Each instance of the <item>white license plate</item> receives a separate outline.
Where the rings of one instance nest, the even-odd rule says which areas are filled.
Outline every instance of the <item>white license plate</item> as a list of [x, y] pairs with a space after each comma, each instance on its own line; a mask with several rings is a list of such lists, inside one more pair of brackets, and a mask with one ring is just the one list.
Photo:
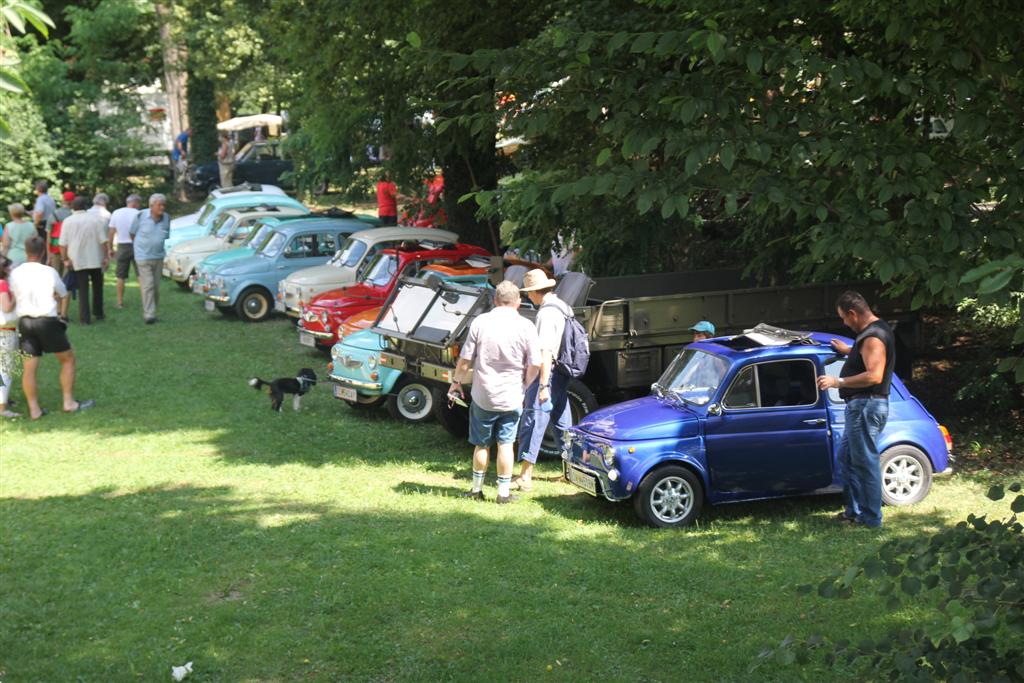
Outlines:
[[282, 312], [286, 312], [286, 308], [284, 302], [282, 301], [276, 301], [275, 304], [275, 311]]
[[212, 312], [216, 310], [216, 305], [214, 301], [210, 300], [206, 300], [204, 303], [204, 307], [206, 311]]
[[303, 332], [299, 332], [299, 344], [310, 347], [315, 347], [316, 345], [315, 338], [310, 334]]
[[357, 399], [357, 393], [355, 389], [336, 385], [333, 388], [333, 393], [336, 398], [355, 402]]
[[565, 475], [568, 481], [591, 495], [596, 496], [597, 494], [596, 478], [592, 475], [580, 471], [570, 466], [566, 465], [565, 470]]

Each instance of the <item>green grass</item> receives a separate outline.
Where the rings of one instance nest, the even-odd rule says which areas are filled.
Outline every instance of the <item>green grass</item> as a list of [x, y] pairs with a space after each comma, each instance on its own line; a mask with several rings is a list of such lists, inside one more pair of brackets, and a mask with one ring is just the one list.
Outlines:
[[[0, 679], [7, 681], [166, 680], [171, 666], [195, 661], [190, 681], [387, 680], [746, 680], [759, 651], [790, 633], [864, 637], [921, 617], [923, 605], [890, 614], [868, 590], [848, 601], [825, 601], [793, 590], [866, 553], [883, 539], [923, 533], [953, 523], [971, 511], [1003, 512], [984, 498], [982, 482], [957, 476], [941, 481], [921, 506], [888, 511], [883, 533], [837, 526], [827, 519], [838, 507], [834, 497], [719, 507], [708, 512], [693, 530], [661, 532], [639, 526], [628, 506], [602, 503], [558, 482], [556, 464], [542, 464], [535, 493], [511, 507], [455, 499], [468, 485], [470, 447], [434, 425], [410, 426], [388, 420], [383, 413], [355, 414], [319, 386], [298, 413], [271, 414], [267, 399], [245, 386], [248, 376], [285, 376], [308, 364], [324, 375], [327, 358], [298, 346], [293, 326], [283, 318], [255, 326], [201, 311], [197, 299], [165, 282], [158, 326], [142, 325], [137, 289], [129, 288], [127, 310], [109, 310], [107, 322], [69, 331], [79, 359], [77, 397], [97, 399], [97, 409], [72, 416], [55, 411], [39, 422], [4, 422], [0, 428]], [[55, 359], [45, 358], [40, 379], [43, 405], [60, 408]], [[757, 670], [761, 679], [836, 679], [840, 672], [814, 669]]]

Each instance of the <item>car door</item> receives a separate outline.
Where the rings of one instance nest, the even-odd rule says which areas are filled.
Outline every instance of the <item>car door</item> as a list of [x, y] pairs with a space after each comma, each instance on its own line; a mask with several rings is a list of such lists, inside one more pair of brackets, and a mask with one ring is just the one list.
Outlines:
[[324, 259], [318, 253], [317, 249], [320, 233], [311, 232], [298, 234], [293, 236], [279, 258], [276, 267], [276, 273], [278, 282], [296, 271], [323, 263]]
[[746, 497], [768, 496], [814, 490], [831, 485], [833, 473], [829, 429], [824, 398], [816, 387], [816, 365], [808, 358], [752, 363], [738, 372], [723, 395], [720, 415], [709, 414], [705, 423], [705, 448], [713, 489]]
[[[826, 393], [827, 408], [831, 431], [833, 466], [836, 473], [834, 483], [840, 485], [838, 474], [838, 452], [841, 440], [845, 431], [845, 401], [840, 398], [838, 388], [830, 388]], [[825, 361], [824, 370], [827, 376], [838, 377], [845, 364], [845, 357], [837, 356]]]

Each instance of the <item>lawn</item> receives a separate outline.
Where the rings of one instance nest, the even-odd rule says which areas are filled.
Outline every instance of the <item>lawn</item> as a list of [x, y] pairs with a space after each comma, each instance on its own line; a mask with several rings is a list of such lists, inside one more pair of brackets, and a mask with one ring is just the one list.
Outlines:
[[[535, 492], [510, 507], [455, 498], [468, 484], [470, 447], [434, 425], [404, 426], [378, 414], [353, 413], [319, 385], [299, 412], [270, 413], [267, 399], [245, 385], [249, 376], [286, 376], [307, 365], [326, 375], [326, 357], [299, 346], [292, 323], [280, 318], [256, 326], [202, 311], [196, 298], [165, 282], [158, 325], [142, 325], [137, 288], [129, 287], [127, 308], [86, 329], [73, 324], [70, 332], [79, 360], [77, 396], [98, 401], [92, 412], [2, 423], [0, 434], [0, 679], [7, 681], [168, 680], [171, 666], [194, 661], [189, 681], [388, 680], [748, 680], [759, 650], [790, 633], [864, 637], [922, 616], [926, 603], [892, 613], [867, 590], [854, 600], [828, 601], [793, 590], [865, 555], [882, 540], [950, 526], [973, 510], [1003, 515], [1004, 506], [987, 502], [983, 481], [959, 475], [940, 481], [924, 504], [888, 512], [883, 532], [838, 526], [827, 519], [839, 508], [835, 497], [727, 506], [711, 510], [693, 530], [663, 532], [639, 526], [630, 507], [599, 502], [558, 481], [557, 463], [543, 464]], [[776, 680], [840, 679], [844, 672], [814, 669], [759, 669], [754, 677]], [[42, 362], [41, 395], [44, 405], [59, 409], [56, 361]], [[493, 497], [493, 466], [486, 494]]]

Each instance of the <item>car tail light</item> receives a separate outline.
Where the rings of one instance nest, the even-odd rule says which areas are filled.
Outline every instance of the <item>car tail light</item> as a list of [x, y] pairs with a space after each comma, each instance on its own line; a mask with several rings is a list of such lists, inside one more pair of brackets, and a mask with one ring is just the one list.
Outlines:
[[334, 365], [333, 361], [329, 361], [331, 362], [328, 362], [327, 366], [329, 373], [333, 373], [334, 369]]
[[948, 453], [952, 453], [953, 449], [953, 442], [950, 434], [947, 428], [943, 425], [939, 425], [940, 432], [942, 433], [946, 446]]

